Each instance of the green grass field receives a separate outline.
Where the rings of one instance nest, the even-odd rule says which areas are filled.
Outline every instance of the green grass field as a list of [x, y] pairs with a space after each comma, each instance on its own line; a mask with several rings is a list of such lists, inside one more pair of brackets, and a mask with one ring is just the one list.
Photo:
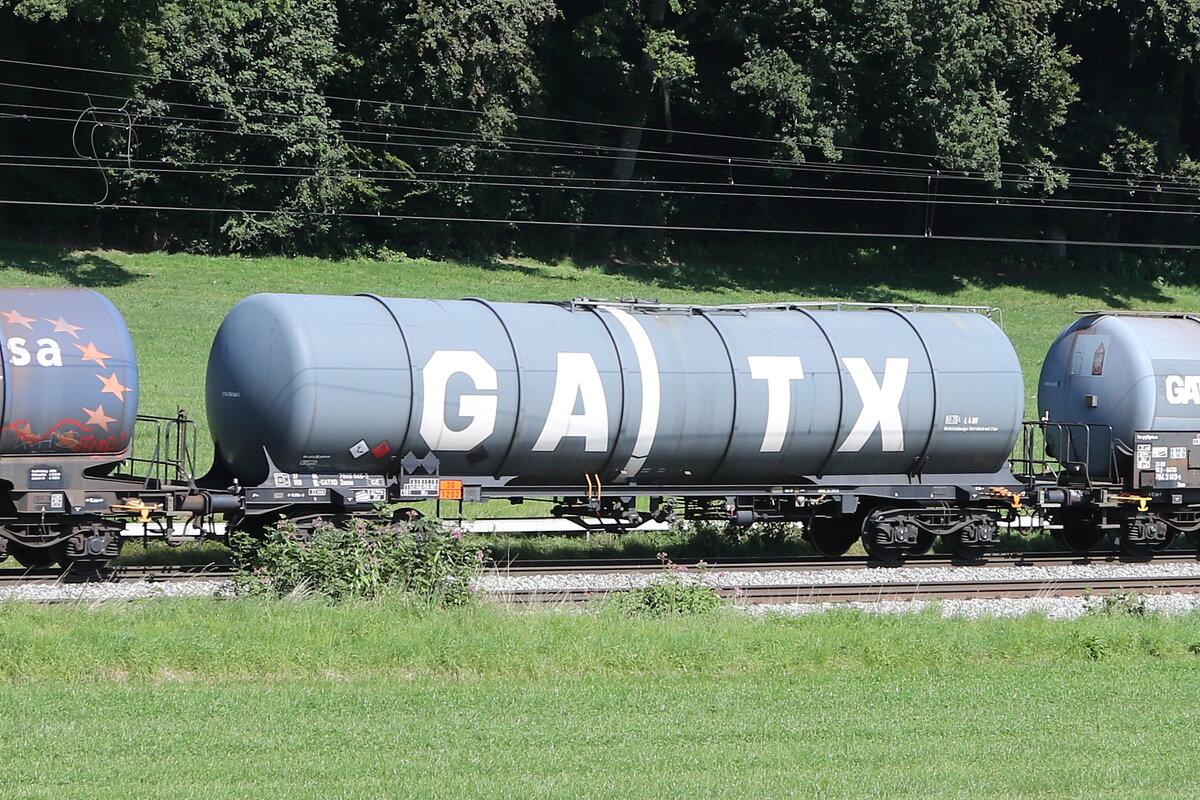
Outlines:
[[432, 613], [389, 602], [333, 607], [301, 602], [178, 602], [35, 608], [0, 605], [0, 796], [16, 798], [478, 798], [862, 798], [1188, 798], [1200, 788], [1187, 744], [1198, 721], [1200, 618], [1101, 616], [1070, 622], [942, 619], [930, 614], [893, 619], [843, 612], [816, 618], [755, 620], [727, 614], [653, 621], [594, 615], [512, 612], [483, 608]]

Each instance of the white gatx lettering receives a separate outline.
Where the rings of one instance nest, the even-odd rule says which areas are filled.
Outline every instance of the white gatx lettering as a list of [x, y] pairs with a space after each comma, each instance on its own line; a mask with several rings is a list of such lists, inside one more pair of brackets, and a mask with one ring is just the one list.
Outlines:
[[455, 350], [437, 350], [422, 369], [423, 399], [420, 433], [431, 451], [468, 451], [480, 444], [494, 432], [499, 398], [495, 395], [461, 394], [458, 403], [458, 416], [471, 418], [471, 422], [460, 430], [451, 429], [446, 422], [446, 400], [447, 386], [451, 377], [459, 373], [467, 375], [478, 391], [497, 391], [498, 381], [496, 370], [477, 351]]
[[660, 376], [656, 355], [645, 329], [630, 313], [619, 309], [607, 309], [631, 337], [638, 364], [642, 388], [641, 411], [636, 439], [630, 458], [621, 471], [625, 477], [632, 477], [641, 469], [648, 457], [656, 436], [661, 400]]
[[862, 402], [862, 410], [852, 430], [838, 449], [839, 452], [858, 452], [878, 427], [881, 433], [881, 452], [898, 452], [904, 449], [902, 417], [899, 408], [907, 378], [909, 358], [886, 358], [883, 382], [878, 383], [866, 359], [846, 357], [842, 361], [854, 382]]
[[801, 358], [797, 356], [747, 356], [752, 379], [767, 381], [767, 410], [766, 425], [760, 452], [781, 452], [790, 425], [792, 404], [791, 385], [792, 381], [804, 379], [804, 373]]
[[1191, 404], [1200, 404], [1200, 376], [1192, 375], [1183, 376], [1177, 375], [1168, 375], [1164, 380], [1165, 395], [1167, 402], [1174, 405]]
[[[539, 452], [556, 450], [564, 437], [583, 437], [585, 452], [604, 452], [607, 448], [609, 420], [607, 405], [599, 372], [591, 353], [559, 352], [557, 356], [557, 368], [554, 392], [545, 424], [537, 441], [532, 449]], [[582, 402], [582, 413], [574, 414], [577, 400]]]

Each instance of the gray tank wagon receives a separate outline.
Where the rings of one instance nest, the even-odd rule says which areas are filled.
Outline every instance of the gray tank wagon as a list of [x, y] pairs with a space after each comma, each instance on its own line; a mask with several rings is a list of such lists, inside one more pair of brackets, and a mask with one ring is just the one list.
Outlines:
[[875, 555], [890, 561], [928, 546], [938, 534], [964, 555], [976, 555], [997, 540], [996, 507], [1008, 505], [1020, 487], [1007, 464], [1023, 420], [1023, 381], [1015, 351], [985, 309], [794, 304], [707, 307], [583, 301], [557, 304], [264, 294], [247, 298], [232, 309], [217, 333], [209, 363], [206, 404], [218, 461], [209, 481], [234, 484], [245, 494], [244, 525], [333, 507], [348, 513], [382, 502], [442, 497], [467, 500], [557, 498], [559, 514], [641, 521], [636, 498], [649, 497], [653, 516], [721, 517], [736, 522], [803, 519], [819, 549], [841, 553], [861, 536]]
[[1086, 550], [1109, 534], [1127, 555], [1140, 555], [1167, 546], [1177, 533], [1185, 533], [1196, 542], [1200, 524], [1200, 317], [1178, 313], [1124, 312], [1085, 312], [1051, 344], [1039, 378], [1038, 407], [1046, 453], [1062, 467], [1054, 487], [1041, 486], [1038, 501], [1063, 527], [1062, 537], [1072, 549]]

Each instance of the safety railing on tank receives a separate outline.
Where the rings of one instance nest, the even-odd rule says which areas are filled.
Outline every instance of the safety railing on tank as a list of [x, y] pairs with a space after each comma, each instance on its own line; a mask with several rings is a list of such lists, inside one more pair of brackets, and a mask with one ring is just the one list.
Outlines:
[[[1025, 421], [1022, 427], [1021, 456], [1010, 459], [1014, 473], [1029, 483], [1049, 477], [1059, 484], [1065, 483], [1091, 488], [1094, 482], [1119, 483], [1121, 479], [1112, 427], [1082, 423], [1063, 423], [1043, 421]], [[1102, 448], [1107, 455], [1105, 468], [1108, 474], [1096, 475], [1090, 460], [1094, 445]], [[1057, 456], [1050, 456], [1048, 446], [1052, 439]], [[1082, 455], [1082, 461], [1074, 457]]]
[[195, 421], [190, 419], [183, 410], [174, 417], [147, 415], [138, 415], [133, 445], [128, 456], [122, 464], [126, 474], [142, 479], [146, 489], [154, 489], [171, 484], [193, 486], [195, 473], [195, 455], [197, 448], [198, 435]]
[[1200, 316], [1194, 312], [1172, 311], [1115, 310], [1103, 309], [1105, 310], [1076, 310], [1074, 313], [1080, 316], [1110, 316], [1156, 318], [1185, 319], [1200, 322]]
[[837, 301], [818, 301], [704, 305], [662, 303], [656, 300], [636, 298], [610, 300], [604, 299], [578, 298], [567, 303], [557, 303], [572, 309], [618, 308], [624, 310], [652, 310], [657, 312], [698, 314], [705, 313], [737, 313], [760, 310], [770, 311], [805, 310], [889, 310], [913, 312], [927, 311], [977, 313], [994, 321], [1003, 328], [1003, 310], [997, 307], [964, 305], [904, 303], [880, 303]]

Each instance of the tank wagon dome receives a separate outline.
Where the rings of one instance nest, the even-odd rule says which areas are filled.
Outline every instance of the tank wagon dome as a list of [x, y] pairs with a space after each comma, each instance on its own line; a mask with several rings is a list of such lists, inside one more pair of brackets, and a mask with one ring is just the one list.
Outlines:
[[114, 305], [105, 296], [87, 289], [0, 288], [0, 342], [3, 354], [3, 389], [0, 413], [0, 455], [39, 455], [69, 453], [112, 455], [123, 453], [129, 447], [137, 414], [138, 386], [137, 361], [128, 328]]
[[[1087, 312], [1062, 332], [1049, 349], [1039, 380], [1038, 401], [1039, 416], [1053, 426], [1064, 425], [1062, 434], [1047, 433], [1050, 455], [1060, 459], [1084, 460], [1086, 454], [1091, 475], [1105, 475], [1113, 458], [1129, 460], [1136, 447], [1138, 431], [1200, 431], [1200, 317], [1174, 313], [1130, 312]], [[1078, 430], [1070, 435], [1072, 446], [1066, 446], [1067, 427], [1077, 425]]]
[[247, 298], [232, 309], [216, 335], [209, 363], [207, 394], [209, 421], [220, 462], [229, 476], [251, 486], [290, 473], [395, 474], [403, 457], [435, 455], [443, 474], [495, 477], [512, 485], [577, 486], [585, 473], [611, 484], [712, 485], [800, 482], [809, 475], [989, 475], [1003, 471], [1021, 425], [1024, 391], [1017, 356], [1001, 329], [984, 314], [963, 310], [909, 312], [885, 307], [851, 312], [792, 305], [705, 307], [587, 302], [556, 304], [263, 294]]

